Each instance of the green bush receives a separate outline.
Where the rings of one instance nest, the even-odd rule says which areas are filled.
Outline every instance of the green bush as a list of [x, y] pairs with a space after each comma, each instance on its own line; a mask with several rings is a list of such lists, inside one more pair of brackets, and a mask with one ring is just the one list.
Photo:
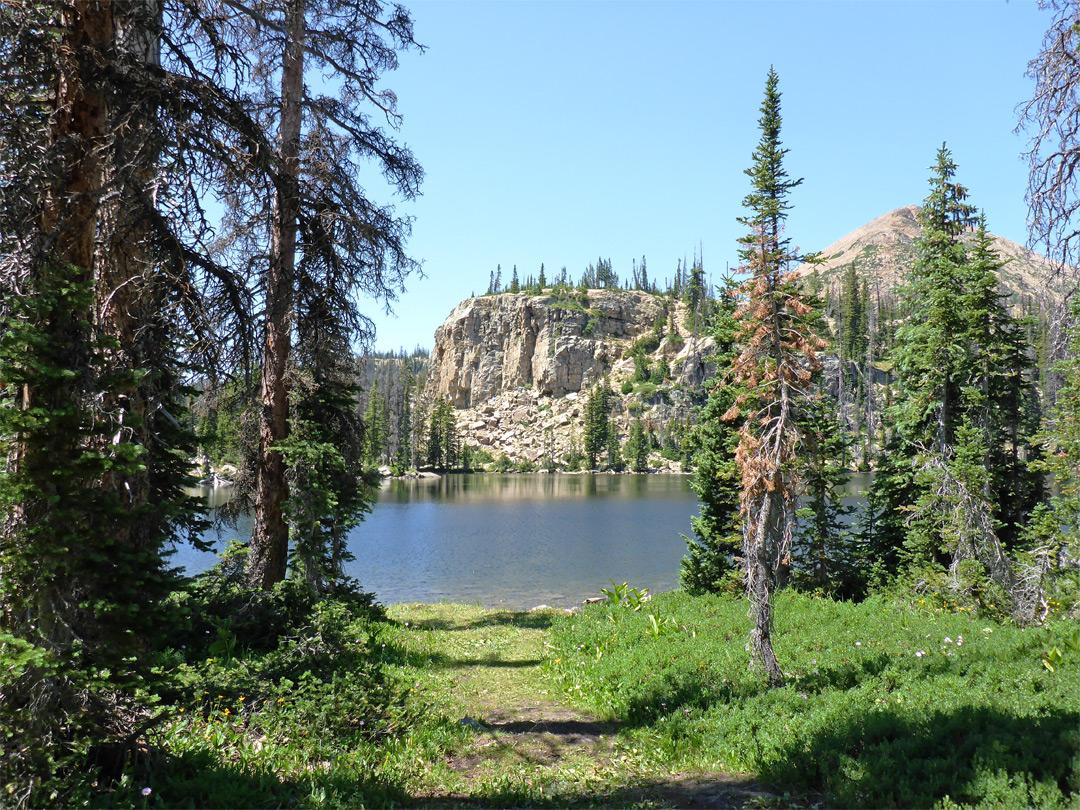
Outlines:
[[630, 350], [630, 354], [650, 354], [657, 350], [661, 343], [661, 338], [654, 332], [649, 332], [637, 339], [632, 345]]
[[634, 386], [633, 382], [629, 380], [625, 380], [621, 385], [620, 389], [622, 394], [625, 395], [632, 393]]

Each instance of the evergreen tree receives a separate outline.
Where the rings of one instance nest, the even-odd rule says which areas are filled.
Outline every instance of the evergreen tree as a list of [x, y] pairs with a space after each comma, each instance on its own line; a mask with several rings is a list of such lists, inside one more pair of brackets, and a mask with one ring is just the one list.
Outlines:
[[[879, 552], [902, 546], [907, 538], [907, 523], [896, 518], [922, 497], [926, 488], [915, 479], [920, 452], [935, 452], [941, 459], [953, 450], [955, 432], [962, 415], [958, 406], [966, 363], [962, 300], [966, 251], [960, 236], [971, 224], [975, 209], [967, 203], [967, 190], [954, 181], [956, 166], [944, 145], [939, 150], [930, 183], [931, 190], [918, 216], [922, 233], [916, 245], [916, 258], [901, 294], [901, 304], [918, 317], [909, 317], [897, 331], [897, 346], [893, 354], [903, 395], [899, 397], [890, 414], [897, 436], [887, 449], [890, 458], [875, 477], [874, 488], [885, 512], [877, 524], [879, 534], [874, 543]], [[886, 555], [894, 560], [901, 556], [890, 550]]]
[[511, 280], [509, 288], [509, 292], [515, 294], [519, 293], [521, 289], [519, 279], [516, 263], [513, 267]]
[[349, 352], [349, 330], [318, 302], [329, 300], [316, 294], [315, 300], [302, 302], [295, 357], [300, 369], [293, 377], [290, 435], [281, 448], [289, 471], [289, 497], [285, 508], [290, 530], [290, 576], [305, 582], [316, 594], [356, 586], [344, 573], [344, 565], [354, 558], [347, 548], [349, 532], [371, 511], [376, 478], [364, 473], [365, 459], [378, 463], [382, 448], [365, 434], [367, 429], [386, 435], [377, 385], [372, 388], [368, 409], [372, 416], [361, 421], [355, 405], [360, 388]]
[[687, 539], [688, 551], [681, 563], [680, 583], [691, 593], [718, 592], [740, 586], [743, 582], [737, 560], [742, 542], [741, 523], [739, 515], [741, 487], [739, 469], [734, 456], [739, 442], [740, 419], [723, 419], [737, 399], [739, 388], [724, 379], [738, 356], [736, 341], [739, 323], [735, 320], [737, 283], [728, 277], [719, 290], [717, 316], [712, 333], [716, 347], [715, 361], [716, 376], [709, 384], [709, 395], [688, 442], [692, 447], [696, 464], [691, 482], [700, 502], [700, 514], [690, 519], [694, 537]]
[[734, 315], [739, 324], [737, 339], [741, 349], [731, 371], [733, 379], [745, 387], [725, 418], [743, 417], [737, 457], [742, 478], [741, 509], [748, 590], [754, 624], [750, 639], [755, 656], [761, 661], [773, 686], [784, 680], [771, 646], [772, 594], [786, 579], [792, 539], [797, 525], [796, 504], [799, 478], [796, 451], [799, 441], [798, 417], [819, 366], [815, 353], [825, 344], [815, 334], [812, 308], [804, 302], [789, 268], [798, 258], [783, 233], [790, 204], [786, 197], [802, 180], [790, 180], [782, 162], [787, 150], [781, 147], [780, 96], [776, 71], [770, 68], [759, 120], [761, 136], [748, 171], [752, 189], [742, 203], [750, 214], [737, 220], [752, 231], [741, 239], [742, 270], [751, 276], [742, 288], [744, 298]]
[[366, 463], [372, 466], [378, 466], [381, 461], [386, 437], [384, 429], [382, 401], [379, 392], [377, 380], [373, 382], [364, 416], [365, 449], [364, 456]]
[[541, 292], [547, 287], [547, 281], [545, 275], [545, 270], [543, 262], [540, 268], [539, 275], [537, 283], [539, 288]]
[[849, 439], [829, 401], [820, 397], [808, 403], [803, 412], [802, 425], [801, 480], [806, 505], [801, 509], [799, 531], [794, 541], [792, 553], [797, 583], [806, 588], [848, 598], [862, 594], [865, 579], [863, 564], [867, 561], [855, 558], [850, 549], [850, 535], [842, 524], [845, 517], [851, 513], [851, 508], [842, 504], [841, 491], [851, 476], [843, 464]]
[[403, 376], [403, 389], [398, 424], [399, 424], [397, 466], [402, 470], [409, 470], [413, 465], [412, 438], [412, 396], [415, 383], [410, 364], [405, 362]]
[[649, 449], [645, 438], [644, 429], [641, 419], [637, 417], [632, 423], [623, 452], [626, 460], [634, 472], [641, 473], [648, 471]]
[[607, 432], [607, 465], [610, 470], [617, 472], [621, 472], [624, 468], [624, 463], [619, 442], [617, 426], [613, 418], [608, 421]]
[[1037, 455], [1033, 442], [1039, 419], [1032, 361], [1029, 354], [1024, 325], [1010, 314], [1003, 296], [999, 293], [1001, 268], [1005, 265], [994, 251], [992, 240], [986, 228], [984, 215], [980, 215], [964, 272], [965, 278], [961, 303], [965, 320], [964, 333], [969, 349], [963, 398], [965, 411], [982, 433], [981, 441], [986, 450], [984, 465], [989, 474], [984, 492], [1000, 524], [999, 535], [1008, 546], [1016, 539], [1028, 513], [1042, 498], [1041, 478], [1028, 465]]
[[[975, 219], [964, 188], [953, 181], [956, 167], [944, 145], [939, 151], [929, 195], [919, 218], [923, 229], [903, 304], [913, 314], [897, 332], [898, 345], [895, 351], [902, 395], [891, 411], [897, 430], [873, 485], [883, 511], [876, 523], [875, 549], [918, 570], [922, 578], [942, 577], [947, 566], [951, 587], [961, 587], [957, 573], [967, 560], [978, 560], [989, 575], [1012, 592], [1012, 573], [999, 543], [1013, 541], [1039, 495], [1039, 482], [1027, 467], [1027, 457], [1032, 455], [1029, 433], [1032, 392], [1022, 326], [1009, 315], [997, 290], [1001, 263], [981, 222], [970, 250], [960, 237]], [[904, 514], [903, 524], [894, 516]]]
[[606, 381], [594, 385], [585, 407], [583, 445], [583, 452], [588, 465], [588, 469], [596, 469], [598, 460], [608, 447], [610, 426], [609, 419], [611, 405], [610, 400], [610, 393]]

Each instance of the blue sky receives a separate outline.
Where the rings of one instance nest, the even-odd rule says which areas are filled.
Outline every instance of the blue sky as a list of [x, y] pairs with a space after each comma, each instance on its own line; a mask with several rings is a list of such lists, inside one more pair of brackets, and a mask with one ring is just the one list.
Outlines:
[[[425, 278], [413, 277], [388, 318], [373, 300], [363, 306], [376, 320], [379, 350], [432, 346], [434, 330], [462, 298], [485, 291], [490, 273], [500, 263], [507, 281], [515, 263], [521, 276], [536, 274], [542, 261], [549, 276], [564, 266], [575, 279], [589, 262], [609, 257], [620, 277], [629, 276], [633, 259], [647, 258], [650, 276], [671, 276], [678, 260], [702, 247], [707, 272], [718, 282], [728, 262], [734, 267], [741, 209], [766, 73], [772, 64], [780, 75], [788, 172], [805, 183], [794, 191], [787, 232], [803, 251], [819, 250], [867, 221], [897, 207], [922, 202], [936, 149], [946, 140], [975, 204], [986, 211], [991, 231], [1021, 243], [1026, 240], [1024, 136], [1014, 134], [1016, 106], [1032, 93], [1025, 66], [1037, 52], [1050, 15], [1029, 1], [923, 2], [542, 2], [415, 0], [407, 2], [426, 53], [408, 53], [384, 84], [395, 91], [404, 120], [397, 137], [410, 146], [427, 173], [420, 199], [397, 207], [415, 218], [410, 252], [424, 263]], [[380, 203], [394, 200], [376, 181], [368, 190]]]

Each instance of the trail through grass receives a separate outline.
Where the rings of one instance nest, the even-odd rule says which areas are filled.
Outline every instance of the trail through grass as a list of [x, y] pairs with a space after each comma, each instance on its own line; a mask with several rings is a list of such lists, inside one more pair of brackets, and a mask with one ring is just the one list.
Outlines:
[[660, 763], [639, 736], [629, 741], [614, 721], [601, 719], [569, 701], [552, 676], [550, 625], [562, 613], [548, 610], [522, 613], [452, 605], [394, 605], [390, 617], [401, 624], [404, 644], [417, 675], [418, 699], [437, 707], [473, 733], [462, 736], [422, 791], [423, 797], [439, 803], [472, 804], [578, 803], [588, 805], [671, 807], [728, 807], [771, 804], [773, 798], [746, 777], [726, 773], [673, 771]]

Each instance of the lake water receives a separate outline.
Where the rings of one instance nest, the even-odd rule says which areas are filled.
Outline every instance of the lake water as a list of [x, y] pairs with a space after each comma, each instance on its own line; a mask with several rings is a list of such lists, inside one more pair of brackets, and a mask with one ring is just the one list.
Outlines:
[[[591, 474], [587, 475], [490, 474], [452, 475], [434, 479], [384, 481], [371, 514], [350, 535], [349, 548], [356, 558], [345, 570], [384, 603], [454, 601], [521, 609], [543, 604], [567, 608], [599, 593], [612, 580], [660, 592], [677, 587], [681, 560], [687, 548], [682, 535], [691, 533], [690, 520], [699, 510], [688, 476]], [[213, 565], [214, 557], [183, 546], [172, 560], [193, 574]], [[229, 537], [250, 538], [251, 520], [247, 517], [233, 530], [212, 531], [207, 536], [220, 548]], [[845, 503], [856, 503], [859, 491], [869, 488], [869, 475], [855, 475], [846, 488]], [[219, 489], [211, 494], [219, 499], [228, 491]]]
[[[357, 557], [345, 570], [384, 603], [446, 601], [477, 602], [489, 606], [528, 608], [541, 604], [569, 607], [609, 586], [609, 578], [659, 592], [677, 587], [681, 559], [687, 546], [680, 534], [690, 534], [690, 519], [699, 509], [687, 475], [448, 475], [437, 479], [385, 481], [371, 514], [352, 532], [348, 548]], [[215, 557], [185, 547], [179, 549], [173, 561], [193, 574], [212, 565]], [[220, 546], [231, 537], [249, 538], [250, 518], [233, 530], [211, 531], [207, 537]]]

